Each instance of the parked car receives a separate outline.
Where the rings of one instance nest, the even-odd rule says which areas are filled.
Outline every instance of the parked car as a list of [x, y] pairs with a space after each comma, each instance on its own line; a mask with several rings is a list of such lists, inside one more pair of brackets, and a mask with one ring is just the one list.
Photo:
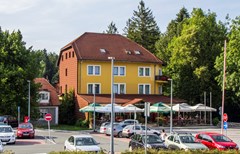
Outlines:
[[101, 151], [101, 148], [97, 145], [100, 143], [97, 143], [93, 137], [89, 135], [85, 135], [83, 134], [81, 135], [73, 135], [71, 136], [65, 141], [64, 146], [64, 150], [69, 151], [84, 151], [97, 153]]
[[[122, 133], [123, 137], [130, 137], [135, 133], [139, 133], [137, 134], [145, 132], [145, 130], [146, 130], [144, 125], [126, 125], [128, 126], [124, 127]], [[152, 133], [158, 135], [160, 135], [160, 132], [157, 130], [152, 129], [147, 127], [147, 131], [148, 133]]]
[[148, 148], [152, 149], [150, 148], [157, 149], [166, 149], [166, 147], [164, 143], [158, 135], [149, 133], [147, 135], [147, 143], [146, 145], [145, 142], [145, 134], [143, 133], [140, 134], [134, 134], [131, 138], [131, 139], [129, 143], [129, 151], [134, 151], [132, 150], [140, 148], [143, 149], [145, 148], [145, 144]]
[[229, 138], [226, 136], [222, 134], [213, 132], [200, 132], [202, 133], [198, 133], [196, 136], [197, 141], [200, 142], [205, 145], [210, 149], [226, 150], [230, 149], [234, 149], [238, 150], [239, 149], [238, 145]]
[[134, 119], [124, 119], [126, 120], [119, 122], [122, 124], [130, 125], [139, 124], [139, 121]]
[[165, 144], [168, 149], [177, 150], [194, 150], [198, 149], [203, 150], [209, 149], [206, 146], [201, 143], [197, 142], [196, 141], [195, 137], [192, 134], [188, 133], [173, 133], [166, 137], [165, 142]]
[[3, 153], [4, 147], [3, 149], [3, 144], [0, 140], [0, 153]]
[[18, 121], [16, 117], [9, 115], [4, 115], [0, 116], [0, 123], [4, 123], [8, 125], [11, 125], [13, 127], [17, 127], [18, 125]]
[[13, 130], [11, 126], [9, 125], [0, 125], [0, 138], [1, 142], [3, 142], [5, 144], [9, 143], [10, 144], [15, 144], [16, 140], [16, 138]]
[[30, 123], [20, 123], [17, 129], [17, 138], [25, 138], [23, 137], [34, 138], [35, 136], [35, 131], [33, 125]]
[[100, 133], [106, 134], [106, 132], [107, 128], [110, 123], [111, 122], [105, 122], [101, 124], [100, 129]]
[[[114, 123], [113, 126], [113, 135], [118, 137], [121, 138], [122, 136], [122, 132], [124, 127], [128, 125], [127, 124], [119, 123]], [[108, 125], [106, 132], [106, 135], [111, 135], [111, 125]]]

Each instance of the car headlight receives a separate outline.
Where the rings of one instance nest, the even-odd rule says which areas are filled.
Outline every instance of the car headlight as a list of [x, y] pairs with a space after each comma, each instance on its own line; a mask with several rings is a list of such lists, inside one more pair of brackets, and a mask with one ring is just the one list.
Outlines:
[[149, 144], [147, 144], [147, 148], [151, 148], [153, 147]]
[[16, 132], [19, 134], [22, 134], [22, 132], [20, 131]]
[[10, 136], [13, 138], [15, 138], [15, 135]]
[[221, 145], [217, 145], [218, 148], [225, 149], [226, 147]]

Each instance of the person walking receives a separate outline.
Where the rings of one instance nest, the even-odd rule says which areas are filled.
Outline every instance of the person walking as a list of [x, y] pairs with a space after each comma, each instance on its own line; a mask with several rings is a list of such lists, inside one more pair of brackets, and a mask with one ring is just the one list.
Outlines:
[[163, 128], [161, 134], [161, 138], [164, 142], [165, 140], [165, 139], [167, 135], [168, 134], [166, 134], [164, 129]]

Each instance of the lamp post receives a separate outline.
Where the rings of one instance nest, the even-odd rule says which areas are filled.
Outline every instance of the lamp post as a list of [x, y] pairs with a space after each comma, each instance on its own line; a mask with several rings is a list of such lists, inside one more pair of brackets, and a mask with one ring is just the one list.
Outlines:
[[27, 80], [28, 84], [28, 119], [30, 122], [30, 80]]
[[170, 118], [170, 133], [172, 133], [172, 129], [173, 125], [172, 127], [173, 123], [173, 121], [172, 110], [173, 112], [172, 107], [173, 93], [173, 89], [172, 84], [173, 86], [172, 81], [173, 83], [172, 79], [168, 79], [171, 83], [171, 96], [170, 101], [171, 105]]
[[111, 134], [110, 149], [110, 153], [113, 154], [114, 154], [114, 140], [113, 131], [114, 115], [115, 114], [114, 111], [114, 99], [113, 101], [114, 97], [113, 99], [114, 95], [113, 97], [114, 87], [114, 71], [113, 73], [114, 65], [114, 61], [115, 57], [109, 57], [107, 58], [111, 60], [111, 125], [110, 123], [111, 129]]
[[96, 90], [96, 86], [94, 83], [94, 92], [93, 90], [94, 94], [94, 103], [93, 101], [94, 108], [93, 121], [93, 129], [94, 133], [96, 130], [96, 126], [95, 113], [96, 115], [95, 108], [95, 104], [96, 106], [95, 101], [96, 103], [95, 98]]

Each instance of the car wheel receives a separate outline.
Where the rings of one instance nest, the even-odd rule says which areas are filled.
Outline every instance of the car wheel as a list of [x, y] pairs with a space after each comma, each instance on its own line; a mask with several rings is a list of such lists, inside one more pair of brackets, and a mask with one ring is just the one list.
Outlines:
[[66, 146], [64, 146], [64, 151], [66, 151]]
[[118, 134], [118, 137], [121, 138], [123, 137], [122, 134], [121, 130]]
[[132, 152], [133, 151], [132, 146], [129, 146], [129, 151]]

